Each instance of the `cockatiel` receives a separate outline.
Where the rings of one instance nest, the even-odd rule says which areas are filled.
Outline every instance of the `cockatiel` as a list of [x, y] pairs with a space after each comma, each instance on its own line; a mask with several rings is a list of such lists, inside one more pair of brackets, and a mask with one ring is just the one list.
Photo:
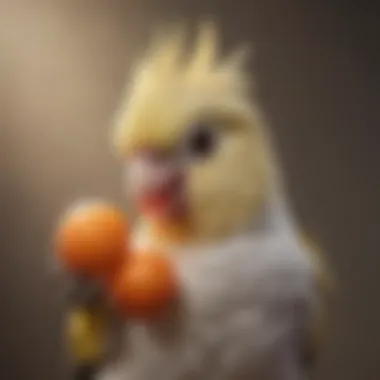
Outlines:
[[142, 252], [152, 249], [168, 256], [176, 269], [181, 288], [181, 296], [177, 312], [169, 313], [157, 321], [131, 322], [125, 328], [124, 345], [119, 359], [105, 368], [100, 377], [105, 380], [238, 380], [250, 379], [271, 380], [296, 380], [304, 378], [306, 368], [304, 360], [305, 353], [310, 351], [324, 298], [320, 287], [319, 260], [314, 260], [309, 246], [304, 243], [286, 199], [264, 119], [250, 92], [250, 81], [244, 68], [245, 54], [241, 49], [224, 59], [219, 57], [217, 31], [212, 23], [201, 25], [194, 49], [186, 50], [183, 33], [179, 31], [159, 36], [138, 66], [116, 119], [114, 142], [118, 152], [126, 161], [128, 187], [134, 203], [140, 212], [133, 239], [134, 248]]

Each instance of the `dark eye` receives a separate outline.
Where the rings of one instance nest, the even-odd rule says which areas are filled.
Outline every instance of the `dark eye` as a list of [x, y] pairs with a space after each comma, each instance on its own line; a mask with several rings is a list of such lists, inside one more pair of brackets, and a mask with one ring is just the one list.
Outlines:
[[201, 124], [194, 127], [190, 132], [185, 142], [186, 146], [186, 150], [189, 155], [193, 157], [202, 158], [207, 156], [211, 154], [215, 148], [216, 138], [215, 130], [209, 126]]

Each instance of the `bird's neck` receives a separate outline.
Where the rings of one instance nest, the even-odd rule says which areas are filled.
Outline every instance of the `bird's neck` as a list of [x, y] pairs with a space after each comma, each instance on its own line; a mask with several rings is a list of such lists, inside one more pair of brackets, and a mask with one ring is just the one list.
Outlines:
[[[185, 223], [158, 223], [151, 219], [141, 218], [137, 224], [134, 236], [135, 245], [138, 249], [147, 250], [156, 250], [163, 251], [172, 246], [192, 244], [194, 241], [194, 237], [189, 226]], [[288, 204], [282, 195], [275, 192], [265, 202], [259, 214], [253, 218], [251, 223], [247, 227], [246, 231], [241, 231], [245, 234], [256, 234], [260, 236], [266, 235], [283, 234], [290, 236], [296, 236], [296, 230], [294, 220]]]
[[[246, 234], [269, 235], [273, 236], [279, 234], [291, 237], [298, 235], [295, 221], [283, 187], [278, 185], [274, 179], [266, 197], [263, 201], [261, 208], [256, 213], [246, 227], [244, 231], [239, 230], [238, 234]], [[135, 239], [137, 247], [153, 249], [164, 250], [168, 247], [172, 247], [178, 245], [185, 245], [199, 243], [195, 230], [184, 220], [169, 221], [157, 220], [145, 217], [140, 217], [136, 227]]]

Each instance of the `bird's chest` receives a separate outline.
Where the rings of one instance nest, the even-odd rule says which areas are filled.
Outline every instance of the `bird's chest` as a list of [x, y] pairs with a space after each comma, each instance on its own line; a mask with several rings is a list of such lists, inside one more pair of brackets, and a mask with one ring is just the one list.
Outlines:
[[[282, 298], [275, 291], [282, 281], [278, 275], [278, 264], [275, 259], [276, 252], [264, 252], [265, 246], [256, 247], [245, 242], [241, 244], [200, 250], [193, 249], [189, 252], [181, 252], [173, 257], [173, 262], [177, 269], [182, 291], [179, 310], [163, 320], [149, 325], [135, 325], [131, 327], [130, 334], [131, 344], [135, 359], [134, 370], [138, 373], [137, 378], [148, 379], [153, 376], [157, 379], [179, 379], [186, 375], [190, 379], [230, 379], [245, 371], [253, 371], [258, 362], [251, 358], [261, 352], [259, 345], [265, 350], [265, 345], [273, 341], [276, 333], [276, 322], [266, 326], [267, 311]], [[279, 313], [279, 320], [286, 318]]]
[[204, 287], [204, 293], [201, 297], [190, 289], [183, 296], [183, 308], [166, 320], [150, 326], [133, 326], [130, 331], [131, 345], [135, 353], [136, 363], [135, 369], [139, 374], [136, 378], [148, 379], [152, 378], [176, 380], [184, 377], [190, 379], [230, 379], [239, 367], [247, 367], [251, 353], [250, 346], [255, 344], [258, 334], [267, 334], [265, 330], [260, 329], [262, 315], [259, 306], [255, 304], [254, 299], [237, 299], [223, 292], [223, 286], [217, 291], [213, 288]]

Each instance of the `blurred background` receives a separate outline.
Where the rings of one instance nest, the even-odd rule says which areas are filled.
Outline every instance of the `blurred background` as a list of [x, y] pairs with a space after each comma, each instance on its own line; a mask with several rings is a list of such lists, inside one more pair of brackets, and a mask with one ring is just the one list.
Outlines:
[[375, 380], [380, 378], [380, 312], [379, 295], [380, 283], [379, 120], [379, 16], [375, 8], [365, 1], [357, 2], [281, 0], [218, 0], [135, 0], [75, 0], [0, 0], [0, 259], [0, 379], [25, 380], [64, 380], [67, 374], [60, 336], [61, 305], [56, 287], [47, 270], [50, 234], [59, 212], [74, 199], [86, 196], [101, 196], [125, 205], [119, 163], [113, 158], [108, 144], [109, 129], [129, 65], [141, 48], [153, 24], [180, 16], [192, 22], [204, 16], [214, 16], [222, 24], [226, 46], [243, 41], [253, 42], [256, 52], [254, 66], [261, 101], [271, 123], [294, 205], [300, 219], [326, 249], [340, 281], [340, 296], [332, 335], [317, 372], [318, 378], [326, 380]]

